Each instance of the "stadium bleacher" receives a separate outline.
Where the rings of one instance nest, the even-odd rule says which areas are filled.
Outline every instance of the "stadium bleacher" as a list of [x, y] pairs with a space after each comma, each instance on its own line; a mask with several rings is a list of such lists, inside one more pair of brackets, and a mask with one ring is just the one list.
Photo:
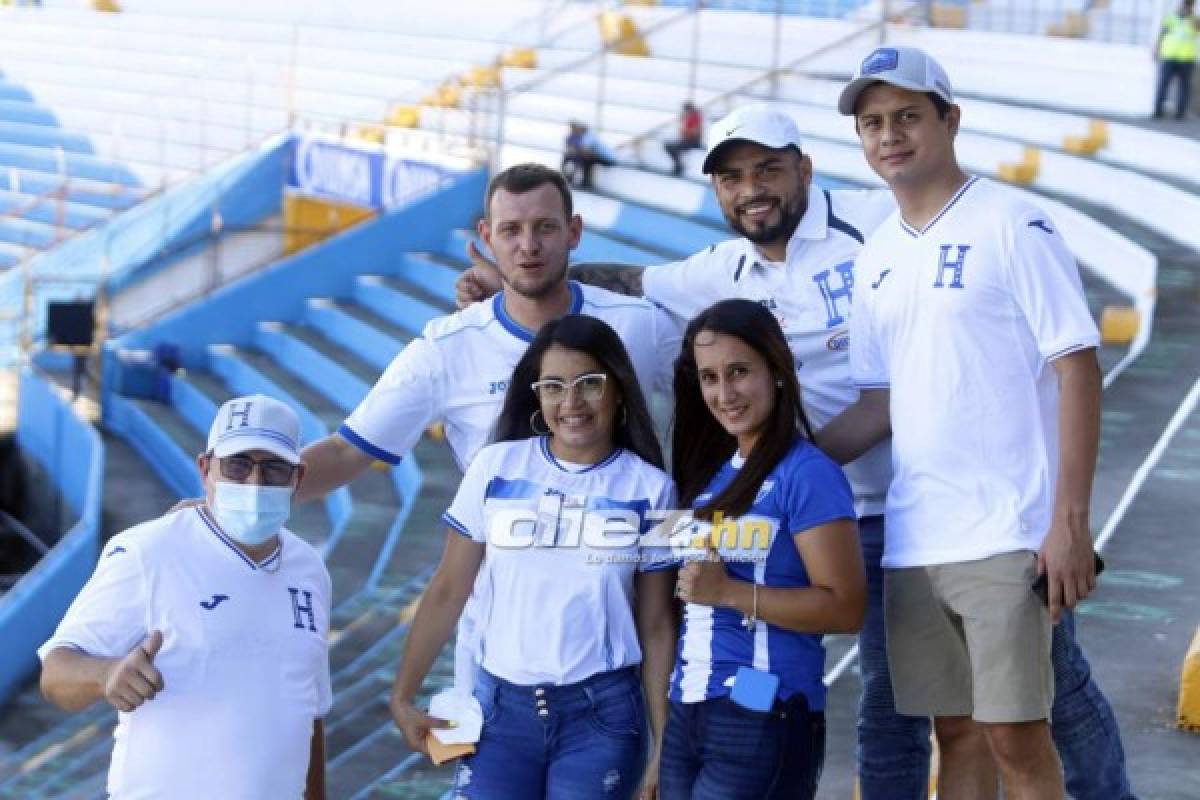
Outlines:
[[[867, 4], [853, 0], [709, 3], [694, 37], [686, 2], [624, 8], [648, 34], [652, 57], [589, 59], [602, 42], [591, 5], [582, 3], [418, 4], [400, 21], [363, 3], [346, 3], [337, 14], [318, 4], [134, 0], [119, 14], [96, 14], [59, 1], [40, 9], [0, 7], [0, 270], [79, 232], [122, 224], [133, 241], [108, 289], [129, 330], [108, 344], [100, 435], [70, 409], [52, 383], [69, 381], [66, 360], [43, 353], [27, 380], [90, 450], [84, 470], [55, 476], [73, 512], [72, 530], [30, 576], [42, 586], [69, 560], [77, 588], [98, 542], [115, 531], [105, 526], [101, 507], [141, 490], [153, 498], [194, 496], [199, 490], [192, 461], [216, 407], [230, 396], [262, 391], [299, 409], [306, 442], [335, 429], [393, 356], [431, 317], [448, 312], [482, 191], [483, 173], [466, 171], [438, 194], [369, 221], [181, 307], [165, 293], [184, 280], [149, 257], [211, 223], [214, 200], [239, 193], [246, 207], [221, 216], [254, 225], [279, 213], [278, 197], [245, 199], [287, 155], [275, 136], [300, 119], [379, 124], [397, 104], [416, 103], [449, 78], [493, 61], [513, 46], [537, 46], [536, 67], [504, 67], [503, 141], [496, 141], [495, 106], [422, 109], [416, 129], [444, 147], [468, 137], [494, 149], [496, 166], [531, 160], [557, 166], [567, 119], [588, 119], [621, 154], [621, 165], [597, 172], [596, 189], [575, 194], [587, 227], [575, 260], [650, 265], [682, 257], [730, 235], [692, 154], [683, 178], [669, 177], [656, 132], [668, 130], [683, 99], [694, 98], [712, 118], [733, 104], [770, 97], [794, 114], [822, 185], [831, 188], [879, 185], [861, 158], [853, 131], [832, 108], [839, 78], [879, 34], [858, 20]], [[1068, 153], [1063, 137], [1086, 136], [1093, 118], [1147, 106], [1128, 89], [1152, 70], [1119, 42], [1142, 41], [1143, 8], [1133, 0], [1091, 11], [1093, 41], [1071, 41], [1049, 54], [1039, 20], [1030, 39], [996, 39], [997, 19], [1020, 5], [990, 1], [969, 10], [970, 32], [897, 28], [891, 36], [928, 46], [945, 59], [966, 95], [959, 154], [970, 171], [993, 176], [1030, 146], [1040, 150], [1040, 167], [1027, 188], [1049, 209], [1085, 268], [1089, 304], [1098, 319], [1109, 306], [1133, 306], [1142, 317], [1135, 341], [1107, 346], [1100, 353], [1110, 386], [1150, 345], [1158, 300], [1160, 242], [1199, 254], [1200, 143], [1109, 118], [1106, 145], [1093, 153]], [[330, 797], [439, 797], [450, 774], [409, 751], [386, 709], [392, 675], [415, 604], [441, 552], [444, 531], [436, 521], [452, 496], [460, 472], [443, 443], [428, 435], [398, 467], [375, 471], [320, 503], [298, 508], [289, 526], [322, 550], [335, 583], [332, 660], [336, 703], [327, 721]], [[67, 719], [40, 710], [32, 687], [11, 699], [13, 714], [0, 723], [0, 799], [102, 797], [115, 714], [101, 706]], [[1085, 51], [1122, 76], [1104, 98], [1067, 69]], [[96, 257], [99, 233], [47, 254], [57, 268]], [[102, 485], [106, 454], [132, 447], [123, 486]], [[1075, 91], [1029, 86], [1028, 76], [1052, 64]], [[167, 374], [152, 357], [160, 344], [179, 348], [185, 369]], [[842, 636], [830, 642], [829, 665], [850, 663], [852, 641]], [[52, 418], [22, 418], [36, 453]], [[445, 653], [425, 686], [429, 694], [452, 680]], [[777, 10], [787, 15], [783, 51], [768, 52]], [[1016, 42], [993, 61], [979, 60], [979, 43]], [[763, 70], [799, 61], [802, 69], [767, 80]], [[0, 631], [16, 604], [0, 596]], [[1037, 56], [1021, 68], [997, 69], [1025, 53]], [[820, 53], [822, 44], [845, 41], [836, 53]], [[176, 220], [154, 231], [155, 214]], [[845, 731], [830, 747], [850, 747]], [[1112, 35], [1095, 33], [1107, 18]]]

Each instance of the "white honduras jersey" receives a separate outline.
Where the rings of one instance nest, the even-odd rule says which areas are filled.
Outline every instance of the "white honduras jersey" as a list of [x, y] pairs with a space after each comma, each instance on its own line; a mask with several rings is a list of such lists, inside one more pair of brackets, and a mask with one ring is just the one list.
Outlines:
[[[864, 239], [895, 207], [889, 191], [825, 191], [812, 186], [808, 199], [808, 208], [787, 247], [786, 263], [769, 263], [746, 238], [719, 243], [680, 262], [648, 268], [643, 275], [644, 295], [686, 322], [719, 300], [736, 297], [757, 301], [775, 313], [793, 352], [805, 410], [814, 429], [819, 429], [857, 400], [859, 391], [852, 378], [848, 358], [849, 330], [853, 300], [862, 287], [855, 284], [854, 262]], [[882, 513], [890, 474], [889, 453], [886, 441], [844, 468], [855, 493], [856, 512], [861, 516]]]
[[[517, 324], [504, 310], [504, 293], [428, 323], [421, 337], [410, 342], [393, 360], [373, 388], [339, 429], [340, 434], [372, 457], [394, 464], [415, 445], [425, 428], [434, 421], [444, 420], [447, 439], [461, 469], [465, 467], [489, 438], [514, 368], [535, 334]], [[645, 300], [571, 282], [572, 304], [570, 312], [597, 317], [613, 327], [625, 345], [647, 399], [655, 388], [669, 388], [670, 373], [680, 342], [671, 318]]]
[[669, 547], [643, 548], [639, 537], [653, 527], [657, 518], [648, 512], [673, 508], [674, 490], [670, 476], [626, 450], [617, 450], [599, 464], [584, 466], [561, 463], [549, 451], [546, 436], [489, 445], [470, 463], [455, 499], [443, 518], [452, 528], [487, 547], [477, 587], [481, 666], [500, 678], [520, 685], [576, 683], [594, 674], [640, 663], [641, 655], [633, 613], [635, 571], [675, 566]]
[[281, 547], [266, 560], [256, 565], [221, 532], [203, 507], [184, 509], [135, 527], [110, 539], [92, 576], [70, 608], [52, 638], [38, 651], [43, 660], [52, 648], [71, 647], [94, 657], [123, 658], [153, 630], [161, 631], [165, 640], [154, 661], [166, 684], [163, 691], [131, 713], [119, 713], [107, 788], [113, 800], [183, 800], [301, 798], [304, 792], [314, 721], [327, 713], [332, 703], [327, 644], [331, 598], [330, 577], [317, 551], [287, 530], [280, 531]]
[[890, 386], [895, 474], [887, 499], [887, 534], [883, 566], [898, 567], [969, 561], [1016, 550], [1038, 550], [1050, 525], [1058, 463], [1058, 384], [1051, 360], [1074, 351], [1098, 346], [1099, 335], [1085, 302], [1076, 265], [1054, 222], [1044, 212], [1011, 190], [985, 179], [971, 178], [924, 231], [912, 229], [896, 213], [869, 239], [859, 258], [860, 287], [851, 338], [854, 375], [861, 386]]

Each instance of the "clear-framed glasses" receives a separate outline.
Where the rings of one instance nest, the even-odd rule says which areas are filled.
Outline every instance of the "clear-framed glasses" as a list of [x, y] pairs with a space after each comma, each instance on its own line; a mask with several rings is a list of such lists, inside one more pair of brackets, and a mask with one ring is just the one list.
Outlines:
[[607, 379], [607, 374], [596, 372], [583, 374], [568, 382], [559, 379], [551, 378], [542, 379], [531, 384], [533, 390], [542, 401], [551, 403], [562, 402], [566, 397], [568, 391], [573, 390], [584, 402], [594, 402], [600, 400], [603, 396]]
[[248, 480], [257, 465], [262, 484], [266, 486], [285, 486], [289, 484], [298, 466], [277, 458], [273, 458], [258, 460], [242, 455], [217, 458], [220, 474], [225, 478], [239, 483]]

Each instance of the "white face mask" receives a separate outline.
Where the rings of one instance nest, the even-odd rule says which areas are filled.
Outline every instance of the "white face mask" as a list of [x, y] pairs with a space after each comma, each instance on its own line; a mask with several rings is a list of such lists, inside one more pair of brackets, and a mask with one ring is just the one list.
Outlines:
[[277, 487], [216, 481], [211, 511], [222, 531], [239, 543], [249, 546], [261, 545], [277, 533], [289, 517], [292, 487]]

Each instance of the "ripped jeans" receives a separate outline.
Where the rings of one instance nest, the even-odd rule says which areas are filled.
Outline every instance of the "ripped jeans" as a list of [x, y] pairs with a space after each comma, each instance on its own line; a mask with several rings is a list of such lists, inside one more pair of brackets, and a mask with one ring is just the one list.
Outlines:
[[481, 704], [485, 725], [475, 754], [461, 760], [449, 798], [469, 800], [509, 800], [513, 798], [545, 798], [549, 800], [628, 800], [636, 795], [644, 771], [647, 748], [646, 712], [637, 671], [629, 667], [598, 674], [572, 685], [514, 685], [480, 669], [473, 693]]

